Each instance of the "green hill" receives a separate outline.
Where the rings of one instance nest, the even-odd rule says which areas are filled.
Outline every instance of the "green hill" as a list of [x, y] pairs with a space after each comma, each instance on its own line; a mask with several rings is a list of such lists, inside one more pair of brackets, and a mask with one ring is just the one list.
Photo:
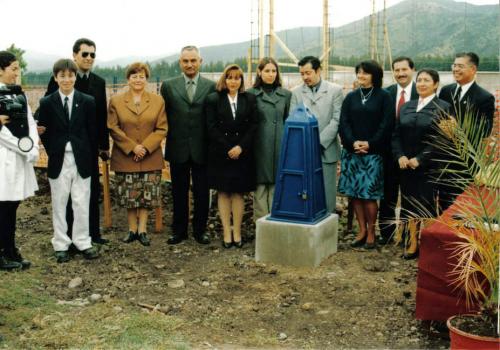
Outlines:
[[[499, 5], [476, 5], [448, 0], [406, 0], [386, 9], [389, 36], [393, 57], [399, 55], [419, 56], [428, 55], [436, 56], [453, 54], [460, 51], [475, 51], [481, 56], [497, 56], [499, 51]], [[333, 49], [332, 55], [339, 57], [361, 56], [369, 54], [369, 37], [370, 17], [365, 18], [331, 30]], [[301, 27], [278, 32], [279, 36], [298, 57], [308, 54], [321, 55], [321, 27]], [[239, 57], [246, 57], [251, 42], [247, 41], [238, 43], [204, 47], [201, 48], [205, 62], [213, 62], [220, 61], [227, 62]], [[378, 13], [379, 46], [381, 51], [383, 42], [382, 12]], [[164, 60], [170, 62], [177, 59], [178, 55], [172, 55], [156, 61]], [[283, 51], [277, 46], [276, 57], [282, 57], [286, 56]]]

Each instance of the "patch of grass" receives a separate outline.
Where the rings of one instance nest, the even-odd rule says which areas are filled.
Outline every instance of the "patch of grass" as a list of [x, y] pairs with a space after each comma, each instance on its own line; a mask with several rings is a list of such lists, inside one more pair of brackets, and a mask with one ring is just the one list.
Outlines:
[[28, 274], [23, 273], [3, 274], [0, 286], [0, 333], [5, 336], [6, 341], [0, 344], [0, 348], [68, 348], [89, 349], [104, 348], [137, 349], [153, 349], [164, 348], [181, 350], [191, 348], [177, 333], [178, 328], [183, 326], [183, 322], [177, 318], [158, 313], [147, 313], [134, 306], [124, 302], [114, 301], [107, 303], [101, 302], [81, 307], [62, 305], [57, 305], [56, 300], [42, 291], [37, 290], [38, 281]]

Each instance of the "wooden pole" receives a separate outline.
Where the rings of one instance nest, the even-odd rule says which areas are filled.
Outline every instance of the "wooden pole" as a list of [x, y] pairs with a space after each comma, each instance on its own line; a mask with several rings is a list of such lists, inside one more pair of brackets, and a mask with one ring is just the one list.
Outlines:
[[264, 51], [265, 47], [264, 42], [265, 38], [264, 33], [264, 17], [263, 0], [259, 0], [258, 9], [259, 29], [259, 60], [260, 60], [264, 57], [265, 53]]
[[[269, 13], [269, 33], [273, 33], [274, 31], [274, 0], [269, 0], [269, 8], [270, 6]], [[275, 57], [275, 40], [274, 36], [270, 35], [269, 36], [269, 57]]]
[[101, 161], [101, 169], [103, 177], [103, 195], [104, 217], [104, 227], [109, 228], [112, 226], [112, 215], [110, 195], [109, 174], [109, 170], [108, 161]]
[[322, 70], [324, 79], [329, 79], [329, 50], [330, 52], [329, 45], [329, 25], [328, 0], [323, 0], [323, 33], [322, 37], [323, 41], [323, 49]]
[[247, 79], [246, 79], [248, 87], [251, 87], [253, 82], [252, 75], [252, 63], [253, 65], [252, 58], [252, 47], [250, 46], [249, 50], [248, 48], [247, 61]]

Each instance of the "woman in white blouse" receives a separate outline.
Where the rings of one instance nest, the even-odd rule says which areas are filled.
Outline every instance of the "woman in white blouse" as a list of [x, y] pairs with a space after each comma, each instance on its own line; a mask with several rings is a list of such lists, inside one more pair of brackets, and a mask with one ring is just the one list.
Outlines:
[[[2, 227], [0, 231], [0, 270], [7, 270], [25, 268], [30, 267], [30, 262], [23, 259], [15, 244], [16, 214], [20, 201], [34, 195], [38, 187], [33, 165], [38, 160], [38, 143], [39, 139], [35, 122], [25, 97], [17, 98], [20, 92], [6, 91], [8, 85], [14, 85], [20, 73], [19, 63], [14, 55], [6, 51], [0, 51], [0, 90], [4, 90], [0, 94], [4, 104], [12, 104], [7, 100], [25, 101], [21, 114], [24, 122], [16, 123], [5, 113], [0, 116], [0, 220]], [[19, 143], [20, 137], [14, 136], [15, 130], [23, 130], [28, 133], [33, 145], [23, 146]]]

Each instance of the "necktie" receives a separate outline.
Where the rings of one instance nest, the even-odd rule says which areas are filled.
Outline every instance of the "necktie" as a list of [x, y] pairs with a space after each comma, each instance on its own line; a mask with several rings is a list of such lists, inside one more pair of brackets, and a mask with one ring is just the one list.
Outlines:
[[458, 102], [459, 102], [461, 98], [461, 94], [462, 90], [461, 86], [459, 85], [457, 90], [456, 91], [454, 98], [455, 101]]
[[65, 115], [68, 120], [69, 120], [70, 116], [69, 113], [69, 109], [68, 102], [69, 98], [66, 96], [64, 99], [64, 107], [63, 105]]
[[187, 87], [186, 91], [190, 102], [192, 102], [194, 95], [194, 84], [193, 80], [189, 80], [187, 83]]
[[237, 118], [236, 117], [236, 113], [237, 109], [236, 104], [237, 103], [233, 102], [231, 104], [233, 115], [233, 119]]
[[402, 106], [405, 102], [405, 98], [404, 96], [405, 92], [406, 91], [402, 90], [400, 96], [400, 98], [397, 105], [397, 109], [396, 118], [399, 119], [400, 111]]

